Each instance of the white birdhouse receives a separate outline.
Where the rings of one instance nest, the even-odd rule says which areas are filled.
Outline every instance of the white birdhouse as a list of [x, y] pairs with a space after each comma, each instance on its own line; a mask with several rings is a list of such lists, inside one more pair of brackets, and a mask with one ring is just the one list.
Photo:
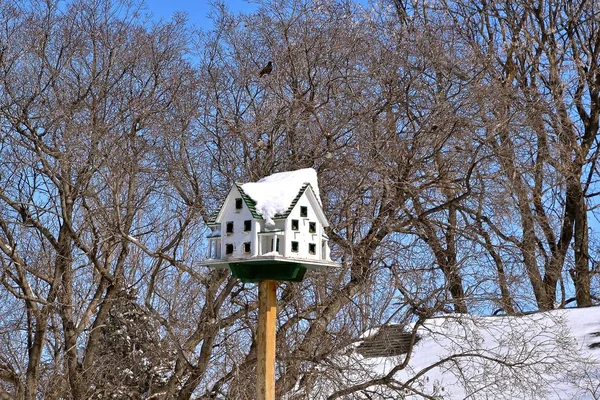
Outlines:
[[208, 235], [209, 247], [207, 265], [217, 267], [229, 267], [234, 275], [245, 281], [273, 280], [302, 281], [306, 269], [330, 267], [340, 265], [330, 260], [328, 238], [324, 230], [329, 224], [323, 212], [319, 195], [316, 171], [310, 168], [294, 171], [277, 173], [252, 183], [234, 184], [220, 208], [208, 224], [212, 232]]

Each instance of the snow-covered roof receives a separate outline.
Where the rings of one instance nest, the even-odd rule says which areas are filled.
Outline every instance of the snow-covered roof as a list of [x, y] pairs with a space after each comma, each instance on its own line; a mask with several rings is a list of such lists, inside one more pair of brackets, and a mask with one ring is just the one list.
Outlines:
[[259, 214], [266, 220], [267, 224], [272, 224], [274, 219], [278, 214], [281, 215], [288, 213], [303, 192], [310, 186], [319, 204], [321, 204], [318, 183], [317, 174], [315, 170], [311, 168], [307, 168], [294, 171], [276, 173], [261, 179], [257, 182], [251, 182], [239, 186], [245, 195], [246, 195], [255, 203], [253, 206], [257, 213]]
[[364, 357], [385, 357], [397, 355], [406, 354], [414, 340], [414, 344], [421, 338], [417, 335], [413, 336], [412, 332], [407, 331], [406, 327], [399, 325], [383, 325], [383, 326], [370, 329], [362, 335], [362, 341], [356, 348], [357, 352]]
[[[273, 225], [273, 219], [286, 219], [302, 196], [306, 192], [310, 202], [314, 205], [315, 211], [324, 227], [329, 226], [321, 207], [321, 202], [316, 170], [309, 168], [292, 171], [276, 173], [261, 179], [257, 182], [244, 183], [234, 183], [232, 190], [236, 189], [254, 218], [266, 220], [267, 225]], [[209, 225], [218, 225], [222, 212], [222, 206], [213, 214], [208, 222]]]
[[[591, 308], [559, 310], [522, 316], [479, 317], [466, 315], [450, 315], [429, 319], [416, 332], [420, 339], [414, 348], [406, 368], [396, 370], [394, 377], [397, 387], [402, 387], [402, 383], [409, 383], [407, 389], [411, 399], [438, 398], [446, 400], [463, 399], [596, 399], [595, 395], [600, 389], [600, 306]], [[357, 345], [357, 353], [337, 357], [335, 362], [346, 368], [347, 385], [332, 381], [323, 373], [310, 398], [315, 399], [327, 398], [333, 391], [351, 387], [356, 383], [383, 378], [404, 361], [405, 355], [369, 358], [363, 357]], [[398, 393], [390, 388], [373, 384], [368, 388], [371, 393], [380, 393], [392, 398]], [[362, 343], [375, 338], [382, 329], [374, 329], [362, 336]]]

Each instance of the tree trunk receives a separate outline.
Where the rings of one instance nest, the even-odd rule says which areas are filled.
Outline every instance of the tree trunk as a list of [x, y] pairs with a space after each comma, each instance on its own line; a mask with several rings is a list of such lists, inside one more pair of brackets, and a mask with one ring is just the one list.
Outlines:
[[575, 211], [575, 226], [574, 231], [575, 241], [574, 245], [575, 261], [574, 275], [573, 279], [575, 287], [576, 302], [579, 307], [592, 306], [591, 295], [589, 261], [589, 237], [587, 215], [587, 207], [584, 194], [579, 185], [578, 187], [578, 196]]
[[47, 320], [47, 314], [45, 310], [40, 312], [38, 316], [35, 320], [35, 330], [32, 343], [28, 351], [28, 363], [26, 375], [25, 390], [25, 400], [36, 400], [37, 398], [39, 378], [41, 362], [41, 356], [45, 339]]

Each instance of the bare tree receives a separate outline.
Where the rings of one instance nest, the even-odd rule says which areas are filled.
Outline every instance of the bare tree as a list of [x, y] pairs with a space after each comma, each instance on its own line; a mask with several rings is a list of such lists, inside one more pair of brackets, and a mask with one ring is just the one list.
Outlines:
[[85, 398], [97, 376], [92, 376], [102, 332], [117, 294], [146, 272], [132, 251], [130, 243], [135, 237], [159, 227], [147, 207], [161, 189], [159, 182], [168, 178], [154, 156], [157, 142], [165, 140], [190, 118], [189, 111], [177, 106], [189, 98], [195, 77], [183, 59], [183, 20], [145, 27], [137, 8], [110, 2], [74, 2], [63, 8], [54, 2], [33, 2], [3, 6], [2, 52], [0, 59], [0, 108], [2, 155], [0, 200], [3, 204], [0, 219], [0, 238], [3, 296], [10, 296], [9, 303], [24, 316], [14, 328], [26, 332], [27, 360], [18, 365], [3, 364], [3, 376], [7, 372], [16, 396], [31, 400], [41, 393], [48, 398]]
[[[182, 18], [155, 24], [143, 18], [139, 4], [104, 1], [62, 3], [35, 1], [0, 8], [0, 283], [0, 388], [14, 398], [87, 398], [111, 395], [141, 398], [251, 398], [254, 394], [256, 295], [254, 286], [236, 281], [227, 271], [204, 268], [206, 221], [234, 181], [253, 181], [274, 172], [312, 166], [319, 172], [323, 204], [331, 222], [332, 249], [342, 268], [312, 273], [300, 284], [280, 284], [277, 397], [310, 398], [326, 374], [341, 379], [360, 365], [340, 356], [365, 330], [390, 321], [419, 329], [433, 316], [449, 312], [490, 313], [499, 308], [513, 314], [524, 308], [552, 309], [560, 286], [563, 306], [568, 292], [575, 290], [578, 306], [591, 304], [588, 205], [595, 197], [597, 112], [596, 12], [589, 2], [561, 6], [486, 2], [482, 7], [461, 2], [383, 2], [369, 10], [348, 1], [262, 2], [254, 14], [236, 15], [217, 5], [213, 31], [191, 32]], [[400, 382], [397, 375], [409, 365], [401, 359], [390, 375], [339, 381], [332, 398], [357, 395], [376, 387], [418, 391], [419, 373]], [[466, 347], [447, 360], [461, 371], [469, 368], [457, 361], [474, 354]], [[489, 360], [495, 366], [511, 366], [499, 356]], [[270, 74], [260, 72], [272, 60]], [[533, 360], [526, 351], [519, 360]]]
[[[457, 110], [467, 106], [466, 85], [456, 83], [450, 56], [430, 59], [430, 54], [455, 51], [446, 40], [435, 41], [434, 29], [419, 33], [418, 22], [403, 28], [387, 14], [371, 15], [353, 4], [322, 2], [303, 4], [292, 2], [274, 7], [267, 3], [254, 15], [237, 17], [222, 10], [216, 31], [204, 39], [201, 66], [205, 108], [198, 127], [207, 140], [204, 152], [212, 154], [214, 164], [226, 165], [218, 182], [258, 178], [274, 171], [311, 166], [319, 171], [323, 189], [322, 196], [334, 226], [330, 234], [346, 267], [314, 276], [298, 289], [286, 287], [282, 312], [285, 316], [279, 329], [280, 377], [277, 387], [281, 396], [299, 387], [310, 388], [322, 361], [355, 338], [363, 330], [388, 318], [396, 287], [389, 284], [411, 245], [420, 246], [424, 253], [414, 263], [429, 275], [428, 288], [440, 294], [439, 301], [417, 303], [393, 318], [409, 320], [425, 310], [444, 310], [447, 303], [459, 312], [467, 312], [467, 295], [461, 279], [459, 205], [471, 195], [470, 183], [480, 159], [478, 151], [460, 153], [460, 146], [470, 150], [474, 129]], [[239, 356], [233, 371], [227, 375], [233, 397], [246, 397], [252, 357], [252, 350]], [[271, 75], [257, 76], [266, 59], [274, 60]], [[219, 380], [211, 394], [228, 387], [226, 380]], [[406, 284], [407, 292], [417, 288]]]
[[[444, 3], [445, 9], [456, 22], [465, 38], [479, 51], [482, 64], [487, 66], [490, 75], [485, 87], [496, 94], [494, 105], [495, 111], [487, 133], [498, 157], [499, 162], [516, 195], [515, 205], [521, 218], [521, 239], [515, 242], [520, 248], [525, 266], [538, 306], [543, 309], [552, 308], [557, 296], [556, 291], [563, 272], [568, 270], [573, 281], [577, 303], [582, 306], [590, 305], [590, 260], [588, 214], [588, 199], [595, 197], [595, 178], [598, 92], [596, 78], [598, 74], [597, 44], [595, 32], [597, 28], [597, 11], [592, 2], [582, 1], [574, 4], [543, 2], [538, 3], [488, 2], [477, 8], [462, 2]], [[544, 264], [543, 272], [537, 267]], [[574, 263], [569, 266], [570, 256]]]

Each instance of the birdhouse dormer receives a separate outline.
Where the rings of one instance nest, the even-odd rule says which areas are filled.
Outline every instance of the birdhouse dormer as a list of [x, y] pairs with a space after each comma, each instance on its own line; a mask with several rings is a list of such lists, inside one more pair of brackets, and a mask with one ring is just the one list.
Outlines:
[[[324, 230], [329, 224], [323, 212], [320, 199], [316, 173], [312, 168], [294, 171], [278, 173], [262, 179], [257, 182], [233, 185], [219, 210], [209, 224], [211, 231], [208, 236], [209, 250], [207, 265], [229, 267], [235, 275], [246, 281], [252, 281], [265, 279], [292, 280], [301, 280], [307, 268], [320, 268], [338, 265], [330, 260], [328, 237]], [[288, 269], [294, 269], [297, 276], [291, 277], [287, 272], [273, 277], [274, 272], [280, 273]], [[255, 276], [260, 270], [267, 273], [268, 277]]]

